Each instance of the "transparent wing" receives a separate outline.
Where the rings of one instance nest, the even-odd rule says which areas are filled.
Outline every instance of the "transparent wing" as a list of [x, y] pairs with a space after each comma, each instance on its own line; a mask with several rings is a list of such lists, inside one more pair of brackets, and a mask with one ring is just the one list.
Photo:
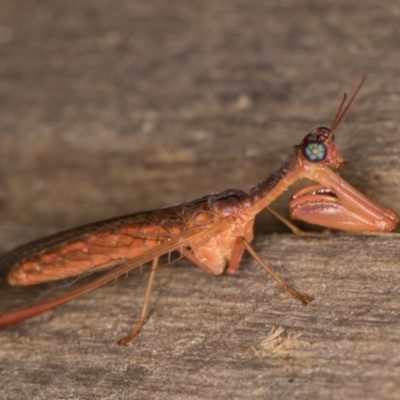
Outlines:
[[[53, 298], [35, 305], [26, 307], [18, 311], [9, 311], [11, 306], [15, 310], [15, 304], [25, 298], [30, 297], [42, 298], [43, 288], [8, 288], [6, 293], [2, 292], [2, 302], [5, 307], [0, 312], [0, 327], [17, 323], [64, 303], [78, 296], [88, 292], [149, 261], [154, 258], [178, 249], [189, 246], [191, 241], [200, 237], [206, 240], [228, 228], [228, 222], [216, 218], [214, 213], [199, 214], [199, 209], [195, 208], [196, 218], [189, 212], [182, 213], [182, 205], [173, 208], [157, 210], [156, 214], [148, 212], [101, 222], [73, 230], [64, 232], [24, 245], [5, 254], [2, 262], [2, 266], [12, 264], [13, 268], [21, 266], [28, 270], [37, 264], [43, 269], [49, 269], [52, 275], [59, 272], [74, 270], [70, 275], [62, 274], [61, 279], [66, 276], [77, 275], [76, 260], [81, 267], [80, 274], [86, 274], [106, 268], [115, 267], [108, 272], [77, 289], [73, 290], [70, 282], [63, 279], [61, 284], [56, 283], [56, 290], [50, 290]], [[98, 253], [108, 256], [107, 262], [98, 263]], [[57, 296], [62, 288], [70, 291], [65, 294]], [[49, 249], [49, 242], [54, 246]], [[19, 248], [23, 256], [19, 255]], [[201, 223], [197, 222], [200, 216]], [[79, 279], [80, 283], [85, 281]]]

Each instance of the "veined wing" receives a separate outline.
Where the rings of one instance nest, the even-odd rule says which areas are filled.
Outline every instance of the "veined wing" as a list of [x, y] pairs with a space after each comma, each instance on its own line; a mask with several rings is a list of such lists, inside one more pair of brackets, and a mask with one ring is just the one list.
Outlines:
[[208, 209], [208, 196], [200, 199], [172, 206], [105, 220], [65, 231], [25, 244], [7, 252], [0, 256], [0, 269], [9, 271], [8, 282], [14, 286], [24, 286], [76, 276], [106, 269], [133, 259], [148, 251], [157, 247], [162, 243], [180, 239], [191, 232], [206, 229], [218, 220], [217, 215]]
[[193, 229], [180, 236], [171, 237], [154, 247], [131, 259], [125, 260], [123, 264], [116, 267], [90, 283], [78, 289], [56, 298], [50, 300], [21, 310], [0, 315], [0, 327], [4, 327], [10, 325], [20, 322], [60, 305], [92, 290], [149, 261], [166, 253], [185, 247], [194, 239], [201, 237], [205, 240], [229, 228], [229, 222], [224, 220], [218, 220], [206, 228]]

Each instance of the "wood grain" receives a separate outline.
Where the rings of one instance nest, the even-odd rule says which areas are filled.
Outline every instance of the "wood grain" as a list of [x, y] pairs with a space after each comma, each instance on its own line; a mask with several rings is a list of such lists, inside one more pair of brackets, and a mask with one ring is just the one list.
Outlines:
[[[344, 91], [351, 93], [365, 74], [368, 78], [359, 97], [336, 132], [336, 143], [349, 164], [340, 174], [364, 193], [384, 205], [400, 211], [400, 151], [399, 7], [391, 1], [338, 1], [334, 3], [278, 1], [128, 1], [96, 1], [64, 2], [23, 0], [18, 2], [1, 1], [0, 30], [0, 242], [3, 250], [48, 233], [97, 220], [186, 200], [230, 188], [248, 190], [279, 166], [293, 146], [312, 128], [330, 125]], [[255, 248], [278, 273], [298, 289], [315, 298], [306, 308], [280, 289], [249, 257], [245, 257], [236, 276], [211, 277], [185, 262], [163, 269], [158, 273], [148, 321], [139, 336], [128, 347], [119, 347], [115, 342], [129, 330], [139, 312], [147, 275], [138, 272], [25, 323], [0, 331], [1, 399], [119, 398], [146, 399], [232, 399], [335, 398], [400, 399], [400, 361], [399, 238], [333, 234], [327, 238], [297, 238], [266, 213], [258, 221]], [[277, 202], [277, 209], [285, 210], [287, 197]]]

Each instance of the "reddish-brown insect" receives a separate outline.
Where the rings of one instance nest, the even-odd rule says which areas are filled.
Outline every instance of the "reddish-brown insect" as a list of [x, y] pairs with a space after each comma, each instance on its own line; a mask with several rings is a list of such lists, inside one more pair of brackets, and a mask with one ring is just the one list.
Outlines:
[[317, 183], [298, 190], [293, 196], [288, 208], [293, 218], [332, 228], [357, 231], [389, 231], [395, 228], [399, 219], [396, 213], [375, 203], [350, 185], [331, 169], [342, 167], [345, 163], [333, 142], [333, 133], [360, 89], [363, 79], [347, 106], [342, 110], [346, 99], [345, 95], [330, 129], [321, 127], [310, 132], [299, 145], [295, 146], [282, 166], [247, 194], [239, 190], [229, 190], [172, 206], [115, 218], [66, 231], [32, 242], [5, 253], [0, 259], [0, 265], [11, 267], [8, 277], [8, 283], [13, 286], [27, 286], [112, 268], [103, 275], [84, 287], [43, 303], [14, 312], [7, 313], [0, 316], [0, 327], [15, 324], [70, 300], [99, 286], [147, 262], [153, 261], [140, 317], [132, 331], [119, 342], [126, 343], [135, 336], [145, 321], [150, 294], [160, 256], [173, 251], [180, 253], [206, 272], [217, 275], [225, 271], [230, 274], [235, 273], [245, 249], [271, 274], [281, 287], [288, 291], [304, 303], [312, 299], [296, 291], [279, 278], [256, 253], [251, 246], [254, 220], [257, 213], [266, 208], [283, 221], [296, 233], [302, 233], [268, 206], [297, 180], [307, 178]]

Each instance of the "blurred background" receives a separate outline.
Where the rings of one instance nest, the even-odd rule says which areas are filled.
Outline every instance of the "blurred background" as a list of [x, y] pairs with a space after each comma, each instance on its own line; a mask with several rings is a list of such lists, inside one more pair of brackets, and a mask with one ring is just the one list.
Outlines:
[[[400, 61], [400, 7], [396, 2], [368, 0], [361, 8], [358, 2], [278, 1], [128, 1], [84, 0], [79, 2], [22, 0], [0, 3], [0, 220], [6, 231], [2, 243], [24, 240], [51, 230], [57, 230], [113, 216], [179, 202], [229, 188], [248, 190], [280, 165], [294, 144], [314, 127], [330, 125], [344, 92], [352, 93], [362, 77], [368, 76], [362, 92], [342, 123], [336, 135], [339, 147], [350, 164], [342, 174], [351, 182], [376, 200], [395, 207], [399, 203], [398, 142], [400, 83], [398, 68]], [[267, 216], [268, 223], [259, 224], [263, 230], [286, 230]], [[277, 207], [285, 209], [287, 201]]]
[[[0, 0], [0, 249], [5, 249], [51, 232], [115, 216], [189, 200], [205, 194], [231, 188], [247, 191], [280, 166], [289, 152], [312, 128], [331, 125], [344, 92], [352, 94], [364, 75], [367, 79], [358, 97], [337, 130], [336, 143], [349, 164], [340, 174], [350, 183], [381, 204], [400, 211], [400, 40], [400, 3], [389, 0], [303, 0], [189, 0], [79, 0]], [[301, 239], [288, 235], [262, 235], [288, 229], [265, 213], [257, 222], [256, 250], [291, 284], [316, 298], [305, 308], [280, 290], [246, 255], [238, 276], [215, 278], [184, 264], [160, 270], [150, 307], [150, 320], [133, 344], [121, 349], [114, 342], [127, 332], [140, 307], [146, 276], [139, 276], [99, 290], [33, 320], [0, 332], [1, 398], [155, 398], [159, 399], [242, 398], [398, 398], [400, 307], [398, 292], [400, 250], [393, 239], [332, 235], [328, 240]], [[276, 207], [286, 213], [287, 196], [278, 200]], [[267, 340], [274, 327], [283, 327], [285, 332]]]

